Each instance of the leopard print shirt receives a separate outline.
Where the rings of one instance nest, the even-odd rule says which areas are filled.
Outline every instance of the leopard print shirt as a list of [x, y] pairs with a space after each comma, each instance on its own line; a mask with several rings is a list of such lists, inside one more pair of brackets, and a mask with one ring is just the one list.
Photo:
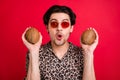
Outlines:
[[[83, 58], [82, 49], [76, 46], [69, 42], [70, 45], [68, 50], [67, 52], [62, 59], [60, 59], [53, 53], [52, 48], [50, 42], [46, 44], [47, 45], [42, 46], [39, 52], [40, 53], [39, 56], [39, 65], [41, 80], [82, 80], [83, 70]], [[29, 59], [28, 55], [26, 59], [27, 60], [26, 64], [26, 68], [28, 69]]]

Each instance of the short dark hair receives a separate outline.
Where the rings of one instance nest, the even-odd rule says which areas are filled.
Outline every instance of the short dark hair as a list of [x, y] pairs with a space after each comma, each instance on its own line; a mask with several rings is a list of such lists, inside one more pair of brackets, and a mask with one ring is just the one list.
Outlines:
[[60, 13], [60, 12], [68, 14], [70, 18], [71, 25], [74, 25], [76, 20], [76, 16], [74, 12], [68, 7], [67, 6], [53, 5], [54, 6], [50, 7], [44, 15], [43, 18], [45, 26], [46, 24], [47, 26], [51, 15], [54, 13]]

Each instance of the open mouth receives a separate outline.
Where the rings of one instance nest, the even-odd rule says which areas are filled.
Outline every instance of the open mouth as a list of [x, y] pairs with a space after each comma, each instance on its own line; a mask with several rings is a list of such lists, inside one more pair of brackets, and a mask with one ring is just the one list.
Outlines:
[[59, 38], [63, 37], [61, 36], [63, 35], [58, 35]]
[[60, 34], [57, 35], [57, 40], [61, 40], [62, 39], [62, 35]]

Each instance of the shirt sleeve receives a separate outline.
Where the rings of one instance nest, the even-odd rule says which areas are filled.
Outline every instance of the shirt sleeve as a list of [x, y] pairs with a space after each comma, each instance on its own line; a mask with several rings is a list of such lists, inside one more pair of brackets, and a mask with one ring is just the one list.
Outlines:
[[82, 49], [81, 47], [79, 53], [80, 51], [80, 65], [81, 63], [80, 68], [81, 68], [80, 71], [81, 78], [80, 79], [82, 80], [83, 75], [83, 71], [84, 65], [83, 66], [84, 62], [84, 56], [82, 50]]
[[27, 53], [26, 56], [26, 74], [28, 72], [28, 68], [29, 62], [29, 53]]
[[26, 74], [24, 78], [24, 80], [28, 80], [26, 79], [28, 71], [29, 59], [29, 53], [27, 51], [26, 58]]

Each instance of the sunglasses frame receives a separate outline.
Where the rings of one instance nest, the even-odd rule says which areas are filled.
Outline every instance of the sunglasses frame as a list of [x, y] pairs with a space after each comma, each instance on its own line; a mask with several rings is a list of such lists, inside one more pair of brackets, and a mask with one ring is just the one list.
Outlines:
[[[69, 22], [65, 21], [64, 21], [60, 23], [63, 29], [64, 28], [68, 28], [70, 24]], [[50, 23], [51, 27], [53, 28], [57, 28], [59, 24], [57, 21], [53, 21], [51, 22]]]

